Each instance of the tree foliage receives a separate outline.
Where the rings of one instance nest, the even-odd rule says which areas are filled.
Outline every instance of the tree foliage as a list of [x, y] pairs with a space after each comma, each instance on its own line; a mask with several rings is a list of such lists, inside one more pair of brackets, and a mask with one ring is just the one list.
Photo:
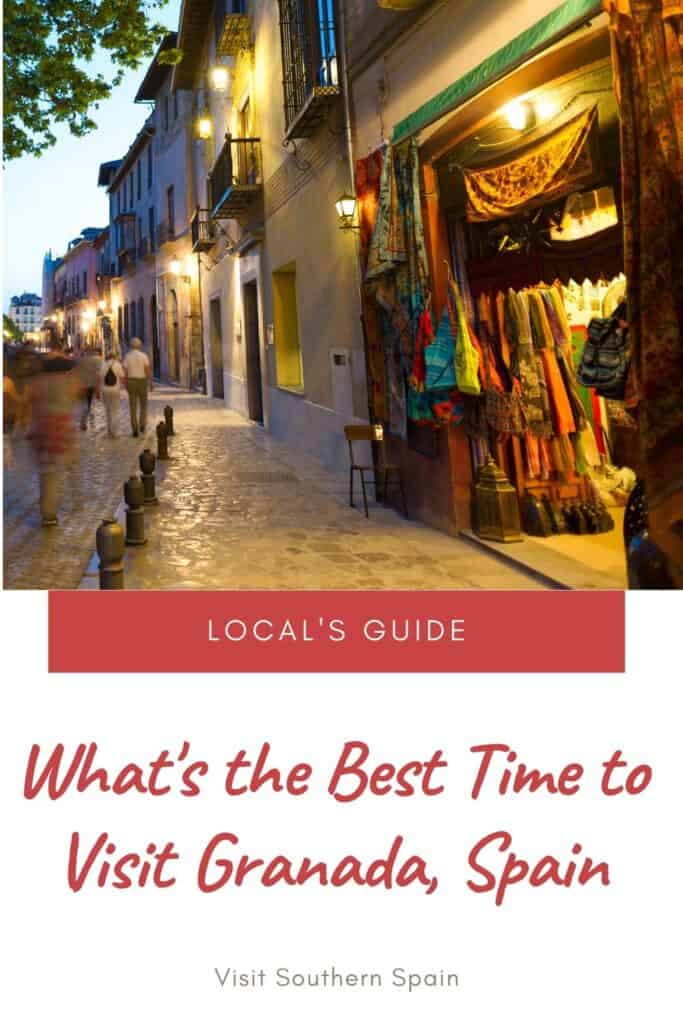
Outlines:
[[[74, 136], [83, 136], [97, 127], [90, 114], [121, 80], [126, 70], [135, 69], [150, 55], [168, 29], [154, 21], [154, 12], [166, 4], [168, 0], [4, 0], [4, 129], [3, 152], [6, 161], [28, 154], [39, 155], [55, 143], [54, 125], [64, 122]], [[112, 72], [110, 77], [94, 72], [88, 67], [100, 50], [108, 54]]]
[[3, 336], [4, 340], [20, 343], [23, 337], [23, 333], [19, 328], [15, 321], [5, 314], [3, 314]]

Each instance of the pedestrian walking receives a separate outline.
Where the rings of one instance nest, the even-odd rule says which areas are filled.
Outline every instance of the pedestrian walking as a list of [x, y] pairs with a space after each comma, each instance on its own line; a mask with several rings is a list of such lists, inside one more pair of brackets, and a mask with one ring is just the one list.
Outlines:
[[95, 349], [89, 349], [81, 358], [78, 365], [78, 370], [83, 390], [83, 404], [80, 427], [84, 432], [87, 428], [88, 421], [93, 422], [92, 402], [98, 391], [102, 365], [102, 360], [99, 351]]
[[28, 437], [32, 442], [37, 462], [40, 480], [40, 509], [43, 527], [57, 525], [57, 514], [60, 501], [65, 460], [73, 441], [73, 408], [82, 390], [82, 386], [72, 360], [59, 351], [57, 342], [53, 342], [49, 352], [42, 360], [40, 372], [30, 380], [31, 424]]
[[105, 411], [108, 436], [113, 439], [119, 437], [120, 415], [121, 383], [124, 377], [124, 368], [114, 352], [109, 352], [103, 366], [99, 384]]
[[123, 366], [129, 399], [130, 416], [132, 433], [135, 438], [146, 430], [148, 393], [151, 383], [151, 368], [149, 359], [142, 349], [142, 340], [137, 337], [132, 337], [130, 341], [130, 349], [123, 361]]

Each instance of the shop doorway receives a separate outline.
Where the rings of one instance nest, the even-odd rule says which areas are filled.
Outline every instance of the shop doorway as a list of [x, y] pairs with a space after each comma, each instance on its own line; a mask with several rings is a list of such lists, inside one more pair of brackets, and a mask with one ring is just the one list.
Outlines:
[[168, 350], [169, 376], [172, 381], [179, 381], [180, 367], [179, 338], [179, 321], [178, 302], [175, 290], [169, 290], [168, 317], [168, 330], [167, 334], [168, 340]]
[[260, 339], [258, 315], [258, 298], [256, 281], [243, 285], [243, 307], [246, 354], [247, 387], [248, 395], [248, 413], [251, 420], [263, 424], [263, 412], [262, 379], [260, 353]]
[[210, 300], [210, 344], [212, 379], [212, 397], [224, 399], [223, 359], [223, 351], [221, 321], [221, 309], [220, 298]]
[[153, 377], [160, 380], [161, 374], [161, 364], [158, 331], [157, 304], [156, 295], [152, 295], [150, 303], [150, 320], [152, 335], [152, 347]]

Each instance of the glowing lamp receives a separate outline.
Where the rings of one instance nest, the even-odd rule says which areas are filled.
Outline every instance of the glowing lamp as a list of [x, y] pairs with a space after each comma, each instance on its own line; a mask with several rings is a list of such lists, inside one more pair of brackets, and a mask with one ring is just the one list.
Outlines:
[[357, 208], [357, 201], [355, 196], [345, 193], [337, 200], [335, 205], [339, 220], [339, 226], [341, 230], [353, 230], [355, 217]]
[[181, 271], [181, 263], [180, 259], [176, 255], [169, 261], [169, 269], [170, 273], [176, 276], [180, 275]]
[[212, 122], [210, 117], [206, 115], [203, 115], [199, 117], [197, 124], [197, 130], [199, 138], [205, 140], [211, 138], [212, 134]]
[[218, 65], [211, 69], [210, 74], [210, 79], [213, 89], [219, 92], [224, 92], [227, 88], [229, 79], [229, 75], [227, 67]]
[[525, 102], [515, 101], [506, 106], [503, 112], [510, 127], [517, 131], [523, 131], [531, 121], [531, 110], [529, 104]]

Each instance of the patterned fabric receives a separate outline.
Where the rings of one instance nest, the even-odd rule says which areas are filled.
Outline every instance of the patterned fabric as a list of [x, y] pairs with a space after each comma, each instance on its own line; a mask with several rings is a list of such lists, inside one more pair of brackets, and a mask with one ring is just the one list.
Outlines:
[[479, 170], [463, 170], [467, 197], [467, 220], [472, 221], [485, 221], [514, 215], [542, 194], [544, 201], [569, 191], [594, 172], [592, 149], [589, 145], [590, 134], [597, 122], [597, 107], [593, 106], [570, 120], [563, 126], [529, 147], [523, 155], [504, 164]]
[[425, 389], [429, 391], [439, 388], [455, 388], [456, 380], [454, 367], [455, 341], [449, 318], [448, 310], [444, 309], [434, 340], [424, 350], [424, 357], [426, 369]]
[[[363, 159], [357, 160], [355, 180], [360, 233], [360, 263], [364, 275], [379, 207], [380, 182], [385, 151], [380, 148]], [[386, 423], [388, 417], [387, 392], [387, 377], [380, 320], [381, 312], [373, 298], [363, 292], [362, 308], [367, 350], [370, 401], [373, 417]]]
[[408, 380], [419, 388], [425, 339], [421, 337], [416, 359], [418, 334], [427, 328], [423, 316], [430, 303], [427, 259], [422, 222], [418, 145], [415, 139], [395, 148], [387, 146], [384, 151], [376, 197], [376, 216], [368, 244], [364, 279], [367, 291], [380, 307], [379, 330], [382, 340], [381, 346], [386, 372], [386, 395], [385, 418], [391, 433], [406, 437], [406, 410], [424, 407], [406, 396], [406, 384]]
[[624, 246], [632, 355], [631, 385], [639, 401], [639, 419], [646, 486], [651, 510], [675, 495], [683, 496], [683, 275], [681, 271], [681, 240], [683, 236], [683, 51], [680, 33], [681, 4], [657, 0], [607, 0], [605, 6], [612, 16], [614, 62], [621, 117]]

